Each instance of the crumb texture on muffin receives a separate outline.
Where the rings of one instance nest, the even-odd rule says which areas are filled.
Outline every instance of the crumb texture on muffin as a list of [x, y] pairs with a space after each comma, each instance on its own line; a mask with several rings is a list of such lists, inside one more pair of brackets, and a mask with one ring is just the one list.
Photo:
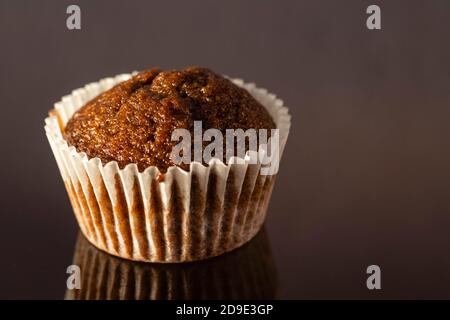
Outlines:
[[[170, 157], [173, 148], [179, 141], [171, 141], [172, 131], [181, 128], [188, 129], [193, 135], [194, 121], [202, 121], [203, 130], [214, 128], [219, 130], [225, 135], [225, 129], [271, 129], [276, 127], [266, 109], [244, 89], [237, 86], [227, 79], [205, 68], [190, 67], [180, 71], [163, 71], [156, 69], [141, 72], [98, 96], [79, 109], [68, 122], [64, 130], [64, 138], [80, 152], [85, 152], [89, 158], [99, 157], [104, 164], [111, 161], [116, 161], [121, 169], [130, 163], [136, 163], [140, 171], [150, 166], [155, 166], [164, 173], [167, 168], [174, 165]], [[187, 165], [181, 165], [182, 169], [189, 169]]]

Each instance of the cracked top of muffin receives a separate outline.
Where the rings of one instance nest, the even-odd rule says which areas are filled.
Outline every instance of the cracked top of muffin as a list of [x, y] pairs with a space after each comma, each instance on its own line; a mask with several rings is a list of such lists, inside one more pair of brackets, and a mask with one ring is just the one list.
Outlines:
[[[138, 73], [130, 79], [119, 84], [99, 95], [75, 112], [64, 129], [64, 137], [70, 146], [74, 146], [78, 152], [85, 152], [89, 158], [99, 157], [103, 164], [116, 160], [121, 169], [131, 163], [136, 163], [140, 172], [151, 166], [156, 166], [161, 172], [165, 172], [167, 168], [174, 165], [170, 158], [173, 147], [180, 141], [171, 141], [172, 132], [176, 129], [183, 128], [189, 130], [193, 138], [194, 121], [202, 121], [203, 131], [212, 128], [220, 130], [225, 137], [225, 129], [272, 129], [276, 127], [267, 110], [245, 90], [237, 86], [227, 79], [205, 68], [190, 67], [183, 70], [163, 71], [156, 68]], [[188, 170], [189, 165], [180, 165], [183, 169]]]

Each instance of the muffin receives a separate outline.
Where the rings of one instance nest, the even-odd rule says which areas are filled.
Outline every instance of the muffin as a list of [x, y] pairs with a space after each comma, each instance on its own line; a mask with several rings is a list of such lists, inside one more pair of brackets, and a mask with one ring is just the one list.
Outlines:
[[277, 273], [266, 231], [263, 227], [252, 240], [238, 249], [215, 258], [197, 262], [178, 264], [153, 264], [124, 260], [105, 253], [95, 248], [80, 234], [77, 241], [73, 260], [73, 264], [80, 266], [81, 274], [81, 289], [70, 289], [66, 291], [65, 299], [82, 300], [194, 300], [205, 299], [209, 300], [224, 299], [277, 299], [278, 289]]
[[[215, 129], [225, 136], [228, 129], [279, 130], [279, 152], [282, 153], [290, 127], [290, 116], [280, 100], [263, 89], [258, 89], [252, 84], [245, 84], [240, 80], [230, 80], [204, 68], [191, 67], [180, 71], [163, 71], [156, 69], [104, 79], [76, 90], [56, 104], [46, 121], [46, 132], [57, 162], [81, 231], [93, 245], [111, 254], [128, 259], [152, 262], [183, 262], [209, 258], [237, 248], [251, 239], [262, 226], [276, 174], [260, 174], [265, 164], [251, 161], [250, 152], [243, 159], [233, 158], [216, 153], [209, 162], [194, 157], [198, 149], [191, 148], [190, 163], [174, 161], [172, 152], [178, 143], [172, 136], [176, 129], [182, 129], [195, 136], [195, 123], [201, 123], [202, 130]], [[201, 152], [206, 150], [208, 142], [200, 141]]]

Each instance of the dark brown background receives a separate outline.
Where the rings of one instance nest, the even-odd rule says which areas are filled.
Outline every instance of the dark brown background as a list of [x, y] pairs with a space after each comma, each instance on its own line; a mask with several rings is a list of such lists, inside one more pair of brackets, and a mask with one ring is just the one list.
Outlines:
[[[179, 68], [191, 65], [207, 66], [218, 72], [256, 82], [284, 99], [293, 117], [293, 125], [268, 214], [267, 228], [276, 264], [280, 298], [450, 298], [450, 41], [450, 1], [323, 1], [125, 1], [2, 1], [0, 5], [1, 186], [0, 241], [0, 298], [64, 298], [66, 267], [71, 264], [77, 232], [77, 227], [54, 160], [44, 134], [43, 123], [46, 113], [59, 98], [73, 89], [106, 76], [148, 67]], [[365, 9], [374, 2], [382, 8], [382, 31], [368, 31], [365, 26]], [[65, 25], [66, 7], [72, 3], [80, 4], [82, 12], [82, 31], [68, 31]], [[377, 263], [382, 269], [382, 291], [366, 290], [366, 266]]]

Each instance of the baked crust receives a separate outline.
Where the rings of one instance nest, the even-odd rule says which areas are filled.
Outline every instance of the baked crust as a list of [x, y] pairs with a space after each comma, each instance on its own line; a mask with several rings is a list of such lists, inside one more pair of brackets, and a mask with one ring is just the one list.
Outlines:
[[[161, 172], [165, 172], [167, 168], [174, 165], [170, 156], [173, 148], [179, 141], [171, 141], [172, 131], [181, 128], [188, 129], [193, 136], [194, 121], [202, 121], [203, 130], [214, 128], [219, 130], [225, 135], [225, 129], [274, 129], [275, 124], [265, 108], [244, 89], [237, 86], [227, 79], [214, 73], [207, 68], [190, 67], [180, 71], [162, 71], [156, 68], [141, 72], [126, 81], [99, 95], [78, 110], [67, 123], [64, 132], [64, 137], [68, 143], [76, 148], [78, 152], [85, 152], [89, 158], [99, 157], [104, 164], [116, 160], [121, 169], [131, 163], [136, 163], [140, 172], [150, 166], [156, 166]], [[189, 166], [181, 163], [183, 169], [188, 170]]]

